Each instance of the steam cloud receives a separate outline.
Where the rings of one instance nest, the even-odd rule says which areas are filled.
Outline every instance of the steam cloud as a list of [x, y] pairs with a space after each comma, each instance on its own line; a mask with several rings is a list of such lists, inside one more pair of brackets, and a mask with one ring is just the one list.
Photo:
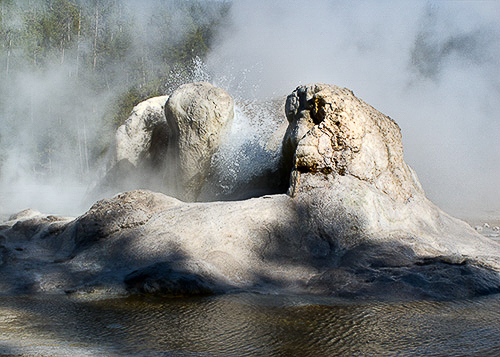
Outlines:
[[[107, 148], [114, 135], [110, 120], [117, 98], [135, 83], [128, 78], [143, 72], [141, 66], [148, 66], [148, 74], [168, 71], [169, 65], [172, 73], [177, 73], [173, 65], [161, 60], [161, 52], [154, 49], [181, 42], [192, 28], [192, 19], [186, 16], [187, 7], [176, 7], [176, 2], [155, 0], [139, 2], [124, 0], [115, 3], [82, 1], [87, 10], [96, 8], [114, 21], [127, 29], [123, 32], [131, 37], [120, 38], [116, 23], [115, 33], [109, 34], [98, 19], [94, 25], [94, 14], [87, 15], [87, 21], [91, 22], [92, 32], [64, 52], [38, 59], [37, 50], [33, 50], [35, 59], [30, 60], [38, 65], [23, 62], [18, 66], [12, 63], [14, 58], [26, 61], [20, 48], [13, 47], [12, 52], [19, 51], [3, 56], [1, 65], [4, 82], [0, 84], [0, 214], [6, 215], [30, 207], [46, 213], [67, 214], [75, 215], [83, 212], [89, 208], [88, 192], [105, 170]], [[97, 86], [89, 70], [84, 68], [84, 60], [92, 62], [94, 27], [100, 37], [113, 36], [126, 44], [127, 52], [120, 55], [119, 60], [109, 60], [98, 62], [100, 82]], [[48, 13], [51, 2], [34, 4], [30, 1], [20, 1], [14, 12], [6, 13], [12, 2], [1, 3], [0, 31], [4, 27], [21, 28], [26, 9], [31, 9], [38, 19]], [[200, 78], [201, 63], [195, 61], [191, 73], [179, 72], [177, 79], [173, 74], [171, 87]], [[207, 25], [219, 15], [216, 9], [206, 6], [207, 11], [197, 25]], [[21, 43], [21, 39], [15, 38], [14, 43]], [[153, 79], [144, 77], [144, 82]], [[12, 51], [5, 46], [4, 51]]]
[[[264, 98], [277, 97], [290, 93], [297, 85], [318, 82], [335, 84], [353, 89], [355, 94], [379, 110], [395, 119], [402, 129], [406, 161], [417, 171], [429, 198], [449, 212], [469, 216], [500, 209], [500, 121], [498, 117], [500, 92], [500, 4], [493, 1], [430, 2], [378, 1], [337, 2], [333, 1], [234, 1], [227, 22], [206, 62], [210, 78], [238, 98]], [[98, 121], [105, 111], [115, 87], [111, 86], [108, 96], [91, 96], [82, 88], [74, 89], [67, 74], [75, 69], [69, 60], [68, 67], [54, 66], [53, 70], [42, 73], [18, 73], [14, 86], [9, 89], [11, 101], [0, 112], [0, 145], [8, 149], [4, 155], [0, 178], [0, 213], [8, 213], [31, 206], [40, 210], [72, 214], [83, 209], [79, 204], [90, 180], [82, 180], [81, 173], [87, 164], [83, 149], [67, 138], [92, 137], [95, 130], [101, 130]], [[38, 145], [39, 133], [50, 131], [59, 151], [46, 165], [52, 165], [51, 175], [42, 180], [33, 172], [33, 158], [28, 157], [32, 147]], [[129, 7], [136, 18], [136, 26], [151, 26], [150, 18], [155, 11], [155, 1], [139, 7], [130, 2]], [[151, 29], [151, 36], [132, 39], [138, 44], [146, 40], [161, 45], [162, 36]], [[178, 18], [178, 33], [182, 34], [183, 20]]]
[[350, 88], [361, 98], [379, 110], [395, 119], [402, 129], [406, 161], [416, 170], [429, 198], [451, 213], [469, 217], [500, 209], [500, 70], [500, 3], [492, 1], [407, 2], [401, 1], [307, 1], [263, 1], [235, 2], [232, 8], [232, 22], [216, 50], [211, 53], [208, 64], [217, 77], [234, 78], [227, 89], [232, 93], [242, 92], [264, 97], [289, 93], [299, 84], [316, 82], [331, 83]]

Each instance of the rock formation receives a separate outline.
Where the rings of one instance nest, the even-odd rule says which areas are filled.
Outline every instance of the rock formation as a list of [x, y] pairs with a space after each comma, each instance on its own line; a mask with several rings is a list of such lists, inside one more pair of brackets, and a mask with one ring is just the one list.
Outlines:
[[[290, 183], [289, 194], [274, 194], [242, 201], [190, 203], [149, 191], [136, 190], [97, 202], [85, 215], [73, 220], [28, 213], [0, 225], [1, 264], [0, 285], [4, 293], [66, 292], [115, 294], [146, 293], [185, 295], [240, 291], [307, 293], [359, 298], [461, 298], [500, 292], [500, 245], [476, 233], [470, 226], [443, 213], [426, 198], [415, 174], [403, 161], [400, 131], [396, 123], [357, 98], [348, 90], [328, 85], [299, 86], [287, 99], [286, 110], [289, 126], [283, 142], [283, 157], [289, 161]], [[174, 109], [167, 105], [168, 117], [176, 112], [189, 114], [194, 110], [189, 100], [176, 99]], [[211, 136], [202, 129], [179, 129], [179, 137], [189, 138], [198, 131], [205, 137]], [[193, 176], [187, 167], [184, 171], [188, 195]], [[183, 162], [193, 162], [195, 155], [193, 148]], [[182, 150], [188, 150], [185, 145], [176, 148], [180, 158]], [[208, 102], [203, 110], [214, 107]]]
[[290, 124], [284, 140], [284, 154], [293, 165], [292, 176], [292, 196], [299, 187], [305, 187], [306, 183], [299, 184], [301, 178], [306, 181], [308, 176], [320, 173], [335, 176], [351, 176], [368, 183], [397, 201], [407, 201], [414, 195], [422, 195], [423, 191], [413, 171], [403, 160], [403, 152], [400, 129], [394, 121], [354, 96], [352, 92], [346, 89], [327, 85], [317, 84], [315, 85], [298, 87], [287, 99], [285, 111]]
[[[438, 297], [441, 283], [442, 295], [462, 294], [472, 286], [479, 293], [498, 289], [499, 245], [474, 233], [470, 226], [445, 214], [427, 199], [414, 171], [404, 162], [400, 129], [394, 121], [357, 98], [347, 89], [321, 84], [299, 87], [287, 98], [286, 113], [290, 124], [284, 139], [284, 156], [291, 159], [291, 177], [289, 193], [304, 211], [309, 225], [321, 231], [321, 235], [330, 237], [330, 245], [335, 247], [341, 257], [337, 267], [327, 269], [321, 276], [326, 278], [326, 287], [331, 279], [337, 280], [347, 271], [356, 276], [364, 276], [377, 281], [387, 279], [386, 284], [391, 294], [398, 294], [395, 290], [402, 288], [412, 291], [416, 287]], [[488, 277], [486, 286], [478, 287], [484, 280], [480, 273], [469, 282], [452, 274], [465, 274], [470, 269], [476, 272], [483, 269]], [[467, 286], [459, 293], [455, 284], [459, 281]], [[421, 269], [429, 264], [431, 273]]]
[[219, 147], [224, 130], [232, 121], [234, 114], [234, 103], [232, 97], [225, 91], [206, 82], [198, 82], [183, 85], [173, 92], [165, 107], [165, 115], [170, 129], [169, 152], [170, 162], [168, 166], [172, 173], [170, 181], [172, 185], [176, 187], [176, 196], [186, 201], [195, 201], [199, 194], [210, 169], [210, 163], [213, 155]]
[[151, 98], [136, 105], [133, 109], [128, 119], [116, 130], [114, 145], [108, 171], [106, 175], [96, 188], [92, 196], [100, 197], [140, 187], [160, 190], [165, 176], [165, 166], [168, 144], [169, 132], [164, 113], [164, 108], [168, 95]]
[[136, 167], [140, 166], [141, 161], [149, 159], [154, 162], [162, 159], [157, 157], [166, 154], [161, 149], [155, 150], [161, 144], [153, 139], [157, 139], [168, 137], [168, 131], [164, 114], [164, 106], [168, 99], [168, 96], [159, 96], [147, 100], [140, 103], [134, 107], [130, 116], [116, 131], [115, 140], [116, 146], [115, 150], [116, 154], [116, 162], [126, 160]]
[[210, 172], [210, 165], [212, 157], [219, 147], [224, 132], [230, 124], [234, 114], [234, 100], [223, 90], [205, 82], [183, 84], [169, 96], [163, 96], [152, 98], [138, 104], [133, 110], [129, 118], [116, 131], [114, 152], [108, 172], [96, 190], [98, 194], [115, 194], [129, 189], [145, 188], [163, 192], [186, 201], [196, 201]]

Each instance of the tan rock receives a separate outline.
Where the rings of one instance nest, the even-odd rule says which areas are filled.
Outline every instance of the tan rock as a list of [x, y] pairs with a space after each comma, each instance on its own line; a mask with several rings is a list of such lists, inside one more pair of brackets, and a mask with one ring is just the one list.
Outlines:
[[181, 199], [187, 201], [195, 201], [209, 172], [211, 159], [221, 142], [224, 131], [233, 119], [234, 113], [234, 103], [232, 97], [225, 91], [206, 82], [197, 82], [183, 85], [173, 92], [165, 106], [165, 114], [169, 127], [170, 134], [169, 149], [169, 178], [168, 187], [175, 186], [174, 194]]
[[155, 144], [153, 141], [155, 134], [155, 130], [161, 130], [157, 127], [166, 125], [166, 120], [164, 114], [164, 106], [169, 96], [159, 96], [147, 100], [140, 103], [134, 107], [129, 118], [117, 130], [115, 136], [115, 162], [126, 160], [136, 167], [140, 166], [140, 161], [154, 154], [152, 150]]
[[[317, 84], [298, 87], [287, 99], [286, 112], [290, 124], [284, 140], [284, 157], [291, 157], [293, 152], [293, 180], [299, 180], [300, 173], [318, 173], [342, 175], [350, 175], [372, 184], [378, 189], [397, 200], [408, 200], [415, 194], [423, 194], [422, 190], [415, 175], [403, 160], [403, 154], [400, 129], [394, 121], [357, 98], [349, 90], [330, 85]], [[297, 182], [291, 182], [292, 188], [301, 189]]]

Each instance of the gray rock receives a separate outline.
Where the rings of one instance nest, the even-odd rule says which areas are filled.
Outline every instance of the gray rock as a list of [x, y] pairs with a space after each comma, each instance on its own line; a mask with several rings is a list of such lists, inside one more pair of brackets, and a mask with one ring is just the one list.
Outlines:
[[356, 298], [440, 299], [463, 298], [500, 292], [500, 244], [480, 235], [467, 224], [445, 214], [426, 198], [414, 173], [403, 161], [399, 129], [393, 121], [353, 96], [351, 91], [328, 85], [299, 87], [286, 101], [289, 124], [283, 147], [284, 155], [292, 159], [290, 195], [276, 194], [241, 201], [211, 202], [183, 202], [159, 193], [142, 190], [127, 192], [110, 199], [99, 201], [85, 214], [77, 219], [54, 222], [25, 220], [20, 226], [10, 223], [0, 228], [3, 264], [0, 268], [0, 287], [7, 293], [68, 292], [115, 294], [148, 293], [172, 295], [190, 295], [237, 291], [320, 294]]
[[106, 174], [94, 189], [90, 196], [94, 199], [105, 196], [113, 195], [119, 192], [139, 188], [148, 188], [162, 191], [163, 187], [163, 181], [166, 174], [166, 162], [169, 134], [164, 112], [164, 106], [169, 96], [159, 96], [143, 101], [134, 107], [128, 119], [116, 130], [114, 145]]
[[209, 173], [211, 160], [213, 155], [220, 145], [224, 131], [233, 119], [234, 113], [234, 103], [232, 97], [225, 91], [206, 82], [198, 82], [183, 85], [174, 91], [167, 102], [165, 108], [165, 115], [168, 123], [170, 135], [168, 152], [170, 175], [168, 187], [175, 187], [174, 195], [185, 201], [195, 201], [200, 193], [205, 180]]
[[149, 159], [155, 161], [155, 155], [161, 155], [161, 153], [155, 152], [155, 148], [158, 144], [154, 139], [159, 134], [154, 131], [165, 131], [166, 121], [164, 114], [164, 106], [168, 99], [168, 96], [159, 96], [147, 100], [140, 103], [134, 107], [130, 116], [117, 130], [115, 136], [115, 162], [126, 160], [136, 167], [140, 166], [141, 161]]
[[[151, 98], [137, 105], [125, 123], [117, 129], [112, 158], [105, 176], [91, 195], [93, 199], [133, 189], [144, 188], [162, 192], [190, 201], [195, 200], [207, 201], [225, 199], [242, 199], [264, 194], [285, 192], [287, 180], [281, 169], [281, 142], [288, 123], [284, 114], [284, 98], [260, 102], [245, 102], [238, 105], [238, 122], [230, 128], [231, 106], [232, 101], [227, 93], [206, 83], [185, 84], [174, 93], [172, 108], [178, 105], [185, 108], [169, 110], [174, 118], [171, 130], [165, 118], [164, 106], [169, 96]], [[199, 171], [185, 169], [197, 161]], [[180, 129], [184, 133], [176, 138], [172, 133]], [[168, 148], [169, 139], [178, 140], [178, 145], [173, 144]], [[182, 181], [191, 176], [192, 185]], [[191, 164], [183, 165], [183, 160], [190, 160]], [[182, 111], [191, 113], [183, 116]], [[220, 114], [207, 115], [211, 112]], [[183, 150], [175, 147], [181, 145]], [[167, 156], [170, 149], [172, 154]]]
[[37, 216], [41, 215], [42, 214], [38, 211], [31, 209], [26, 209], [12, 215], [7, 219], [10, 221], [15, 221], [27, 219], [36, 217]]
[[33, 276], [32, 261], [20, 259], [28, 256], [28, 250], [16, 252], [18, 261], [7, 264], [11, 268], [16, 267], [17, 280], [30, 288], [30, 292], [57, 292], [152, 293], [178, 295], [201, 294], [237, 291], [304, 293], [367, 298], [462, 298], [500, 291], [498, 244], [478, 236], [464, 224], [447, 233], [441, 229], [461, 222], [443, 216], [440, 225], [432, 227], [419, 226], [409, 218], [383, 224], [377, 232], [346, 208], [329, 202], [333, 196], [298, 195], [294, 198], [284, 195], [273, 195], [242, 201], [203, 203], [185, 203], [161, 194], [148, 191], [132, 191], [98, 203], [86, 214], [72, 222], [66, 222], [62, 232], [56, 235], [36, 235], [31, 238], [31, 251], [41, 252], [42, 247], [52, 247], [49, 254], [55, 263], [40, 266]]

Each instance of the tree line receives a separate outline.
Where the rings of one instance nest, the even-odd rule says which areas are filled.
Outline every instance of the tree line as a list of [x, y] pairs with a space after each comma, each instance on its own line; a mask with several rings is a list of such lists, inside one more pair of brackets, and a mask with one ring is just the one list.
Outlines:
[[[101, 130], [115, 128], [125, 120], [135, 104], [149, 97], [169, 93], [179, 84], [193, 75], [193, 65], [201, 63], [213, 44], [215, 35], [224, 22], [230, 6], [227, 1], [157, 0], [136, 2], [127, 0], [0, 0], [0, 113], [4, 127], [0, 132], [0, 162], [3, 148], [13, 143], [8, 138], [15, 136], [7, 127], [18, 128], [19, 121], [38, 125], [29, 125], [34, 143], [30, 148], [36, 157], [33, 169], [37, 165], [46, 169], [54, 159], [53, 153], [63, 151], [60, 136], [70, 136], [76, 144], [72, 149], [80, 159], [80, 173], [88, 171], [91, 159], [103, 154], [110, 140], [89, 133], [90, 128]], [[53, 102], [46, 96], [37, 92], [37, 84], [51, 82], [54, 92], [59, 85], [62, 98]], [[19, 106], [16, 96], [27, 97]], [[73, 117], [71, 124], [67, 123], [67, 116]]]

